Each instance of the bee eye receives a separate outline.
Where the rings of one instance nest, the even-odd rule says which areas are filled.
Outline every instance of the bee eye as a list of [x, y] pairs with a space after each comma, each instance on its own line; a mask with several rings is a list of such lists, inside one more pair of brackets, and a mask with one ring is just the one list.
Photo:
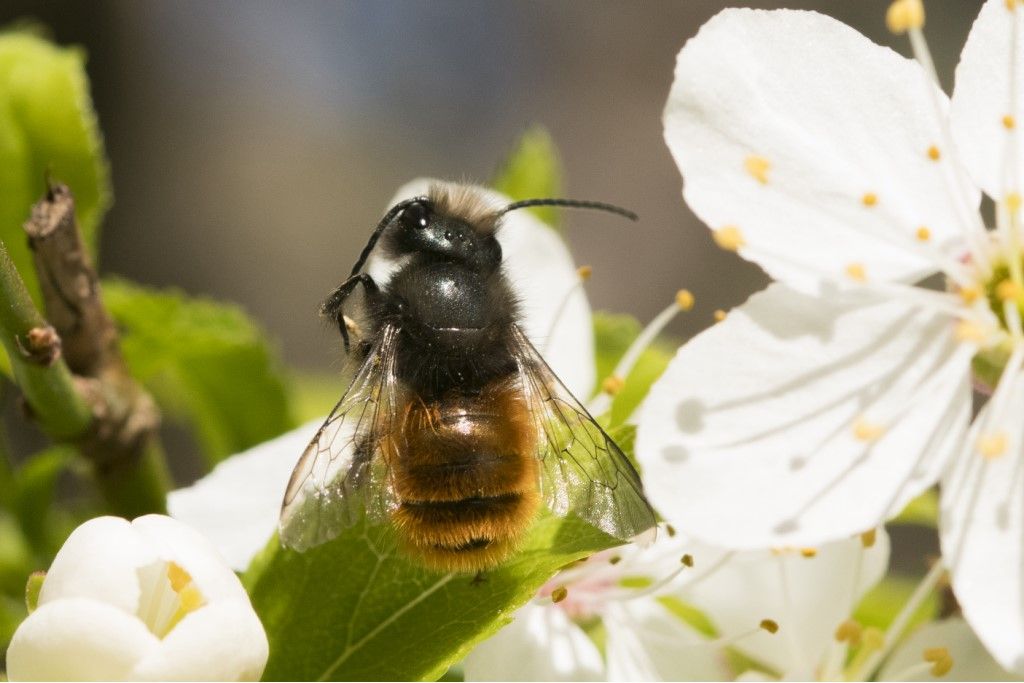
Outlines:
[[430, 217], [430, 208], [426, 203], [418, 201], [411, 204], [404, 209], [401, 218], [403, 225], [408, 229], [423, 229], [428, 226]]

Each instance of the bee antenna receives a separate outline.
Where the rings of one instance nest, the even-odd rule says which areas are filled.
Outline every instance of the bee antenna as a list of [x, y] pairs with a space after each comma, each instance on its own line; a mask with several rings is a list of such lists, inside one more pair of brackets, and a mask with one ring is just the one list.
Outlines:
[[397, 216], [400, 212], [413, 203], [426, 201], [427, 197], [419, 196], [398, 202], [384, 216], [377, 225], [360, 255], [351, 272], [351, 275], [356, 275], [362, 268], [383, 232]]
[[638, 215], [630, 210], [614, 205], [602, 202], [583, 200], [577, 200], [558, 198], [534, 198], [513, 202], [497, 212], [499, 217], [514, 210], [536, 206], [552, 206], [583, 209], [598, 210], [622, 216], [634, 221], [638, 221]]

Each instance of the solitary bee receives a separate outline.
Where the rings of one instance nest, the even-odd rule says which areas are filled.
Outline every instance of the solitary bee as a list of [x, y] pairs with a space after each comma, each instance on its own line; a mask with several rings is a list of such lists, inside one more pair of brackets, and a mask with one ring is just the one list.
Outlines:
[[[515, 292], [503, 271], [501, 247], [496, 237], [506, 213], [530, 206], [555, 205], [605, 210], [635, 217], [624, 210], [605, 204], [556, 199], [525, 200], [496, 208], [478, 187], [438, 184], [425, 195], [399, 202], [381, 219], [347, 279], [326, 299], [321, 312], [338, 325], [346, 351], [358, 367], [348, 388], [304, 452], [291, 477], [283, 502], [280, 521], [281, 542], [300, 551], [322, 543], [364, 518], [394, 524], [402, 549], [429, 568], [442, 571], [478, 572], [500, 563], [515, 550], [543, 504], [558, 515], [574, 514], [611, 535], [626, 540], [654, 526], [656, 517], [644, 496], [638, 474], [624, 454], [555, 375], [522, 331]], [[376, 249], [397, 264], [387, 283], [379, 285], [363, 268]]]

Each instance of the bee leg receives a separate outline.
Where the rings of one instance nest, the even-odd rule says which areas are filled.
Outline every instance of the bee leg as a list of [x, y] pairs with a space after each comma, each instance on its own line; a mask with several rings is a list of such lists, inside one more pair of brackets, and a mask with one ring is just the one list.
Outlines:
[[475, 575], [473, 579], [471, 580], [470, 585], [475, 586], [481, 585], [487, 581], [484, 571], [480, 570]]
[[347, 354], [350, 349], [350, 337], [343, 310], [343, 305], [354, 289], [356, 285], [362, 284], [368, 294], [373, 295], [379, 293], [379, 288], [371, 276], [365, 273], [360, 273], [350, 277], [332, 292], [323, 303], [320, 310], [321, 314], [336, 322], [343, 340], [344, 348]]

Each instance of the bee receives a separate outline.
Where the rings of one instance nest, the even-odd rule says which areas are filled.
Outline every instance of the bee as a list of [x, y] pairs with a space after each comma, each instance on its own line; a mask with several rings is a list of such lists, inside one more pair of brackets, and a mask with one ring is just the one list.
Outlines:
[[[346, 280], [323, 302], [322, 313], [337, 325], [355, 371], [349, 386], [302, 455], [289, 481], [279, 518], [282, 544], [301, 551], [327, 541], [364, 518], [394, 526], [402, 550], [429, 569], [450, 572], [480, 572], [501, 563], [515, 551], [543, 505], [560, 516], [575, 515], [616, 538], [627, 540], [655, 526], [655, 516], [644, 495], [638, 474], [621, 450], [553, 372], [522, 331], [515, 290], [503, 270], [502, 250], [497, 237], [504, 214], [530, 206], [551, 205], [597, 209], [636, 217], [625, 210], [607, 204], [559, 199], [534, 199], [496, 207], [479, 187], [435, 184], [426, 195], [399, 202], [384, 214]], [[386, 283], [380, 284], [363, 269], [372, 254], [382, 254], [396, 264]]]

